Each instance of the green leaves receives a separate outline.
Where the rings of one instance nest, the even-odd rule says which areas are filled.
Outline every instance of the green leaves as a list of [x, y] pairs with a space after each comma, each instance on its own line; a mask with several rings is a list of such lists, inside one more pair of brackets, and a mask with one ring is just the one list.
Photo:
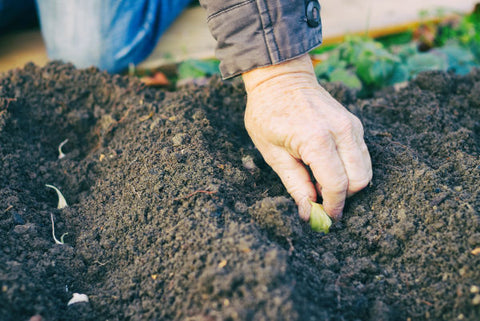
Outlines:
[[220, 74], [219, 67], [219, 61], [214, 59], [206, 60], [198, 60], [190, 59], [181, 63], [178, 67], [178, 79], [198, 78], [211, 76], [215, 74]]
[[396, 66], [400, 61], [400, 59], [385, 49], [382, 44], [371, 39], [359, 37], [352, 37], [347, 39], [345, 46], [340, 48], [340, 58], [346, 60], [349, 65], [353, 66], [356, 70], [356, 74], [365, 86], [370, 87], [381, 87], [393, 74]]
[[360, 80], [354, 72], [350, 70], [339, 68], [335, 68], [329, 75], [330, 81], [333, 82], [339, 82], [343, 83], [350, 88], [361, 89], [362, 85], [361, 81]]
[[460, 75], [464, 75], [470, 72], [473, 67], [478, 66], [475, 56], [469, 48], [462, 47], [456, 43], [452, 42], [441, 48], [437, 49], [438, 52], [445, 55], [447, 63], [449, 69]]
[[423, 53], [417, 53], [408, 58], [405, 66], [408, 71], [410, 78], [414, 78], [419, 73], [423, 71], [432, 70], [446, 71], [448, 69], [448, 65], [447, 60], [445, 56], [438, 53], [428, 52]]
[[309, 222], [311, 227], [313, 231], [318, 232], [322, 232], [326, 234], [329, 232], [329, 229], [332, 224], [332, 220], [324, 210], [323, 206], [320, 204], [310, 201], [311, 206], [312, 205]]
[[339, 55], [331, 55], [324, 63], [318, 64], [315, 68], [315, 72], [318, 77], [322, 78], [327, 79], [332, 82], [341, 82], [348, 86], [352, 88], [361, 89], [362, 85], [360, 80], [353, 70], [347, 68], [347, 62], [340, 60]]
[[458, 18], [457, 22], [447, 21], [428, 30], [433, 30], [435, 38], [433, 42], [437, 47], [423, 53], [418, 50], [419, 43], [413, 41], [411, 32], [402, 34], [399, 42], [381, 40], [377, 41], [367, 37], [353, 36], [347, 37], [343, 43], [332, 50], [328, 50], [328, 58], [315, 66], [316, 76], [321, 80], [333, 82], [340, 82], [351, 88], [360, 89], [365, 94], [369, 94], [373, 91], [383, 87], [410, 80], [416, 77], [420, 72], [430, 70], [451, 71], [461, 75], [469, 73], [473, 67], [480, 67], [480, 5], [477, 10], [471, 14]]
[[479, 66], [473, 53], [467, 48], [459, 46], [456, 42], [452, 42], [441, 48], [434, 49], [424, 53], [417, 53], [407, 58], [405, 66], [408, 68], [410, 78], [414, 78], [419, 73], [427, 70], [452, 71], [460, 75], [464, 75], [470, 72], [472, 68]]
[[344, 43], [337, 48], [326, 61], [316, 66], [315, 71], [318, 78], [330, 81], [339, 81], [352, 88], [361, 89], [362, 87], [371, 88], [379, 88], [391, 82], [390, 79], [394, 78], [398, 78], [397, 67], [400, 63], [401, 59], [384, 48], [382, 44], [371, 39], [363, 37], [352, 37], [347, 38]]

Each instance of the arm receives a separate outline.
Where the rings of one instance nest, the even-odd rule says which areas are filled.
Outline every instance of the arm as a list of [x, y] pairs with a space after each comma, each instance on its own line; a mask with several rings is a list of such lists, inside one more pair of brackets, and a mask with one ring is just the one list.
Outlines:
[[[317, 82], [311, 61], [306, 53], [321, 42], [321, 23], [315, 24], [315, 15], [308, 11], [310, 1], [263, 0], [251, 1], [211, 1], [205, 0], [201, 3], [206, 7], [209, 14], [209, 25], [218, 42], [217, 55], [221, 61], [221, 72], [226, 78], [242, 73], [248, 96], [245, 123], [250, 136], [266, 161], [280, 177], [287, 190], [299, 206], [299, 213], [302, 219], [309, 220], [310, 208], [309, 200], [316, 201], [318, 195], [322, 196], [325, 209], [332, 218], [340, 219], [346, 197], [364, 188], [371, 179], [372, 172], [369, 154], [363, 139], [363, 129], [360, 121], [327, 93]], [[312, 181], [307, 166], [312, 170], [316, 183]]]

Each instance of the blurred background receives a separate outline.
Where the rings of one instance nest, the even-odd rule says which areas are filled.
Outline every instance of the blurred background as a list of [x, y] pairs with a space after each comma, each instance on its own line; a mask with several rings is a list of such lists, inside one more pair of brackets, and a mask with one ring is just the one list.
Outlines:
[[[419, 39], [436, 36], [427, 34], [437, 32], [435, 24], [447, 22], [460, 24], [462, 17], [473, 13], [476, 4], [475, 0], [405, 0], [401, 1], [389, 0], [320, 0], [324, 37], [324, 45], [311, 54], [316, 64], [329, 59], [328, 52], [344, 42], [347, 36], [353, 47], [355, 41], [348, 37], [352, 35], [359, 35], [374, 39], [384, 39], [390, 36], [403, 35], [403, 39], [396, 42], [416, 41], [416, 46], [436, 46], [428, 43], [428, 39]], [[194, 3], [180, 16], [163, 36], [149, 57], [138, 66], [134, 66], [130, 72], [151, 76], [163, 66], [184, 61], [192, 61], [213, 58], [215, 43], [210, 34], [205, 22], [206, 17], [203, 9]], [[33, 0], [16, 0], [13, 5], [10, 1], [0, 0], [0, 73], [19, 67], [30, 61], [43, 66], [48, 60], [35, 13], [35, 6]], [[331, 74], [330, 66], [328, 70], [319, 70]], [[342, 55], [337, 55], [339, 59], [343, 59]], [[191, 75], [187, 67], [187, 76]], [[410, 38], [406, 39], [406, 32]]]

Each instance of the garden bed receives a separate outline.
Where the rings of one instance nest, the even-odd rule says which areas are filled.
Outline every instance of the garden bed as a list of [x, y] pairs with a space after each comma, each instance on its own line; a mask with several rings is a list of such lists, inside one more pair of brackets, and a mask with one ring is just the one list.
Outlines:
[[[370, 186], [347, 201], [343, 219], [326, 235], [315, 233], [297, 217], [296, 208], [276, 176], [263, 161], [242, 126], [245, 95], [241, 81], [223, 82], [214, 77], [206, 86], [186, 86], [172, 92], [148, 88], [133, 78], [108, 75], [95, 69], [77, 70], [70, 65], [51, 63], [42, 69], [32, 65], [8, 73], [0, 81], [0, 320], [27, 320], [33, 316], [47, 320], [478, 320], [480, 316], [480, 190], [480, 72], [475, 70], [463, 77], [440, 72], [421, 73], [416, 80], [396, 92], [392, 88], [370, 99], [358, 100], [354, 92], [328, 84], [330, 92], [361, 119], [365, 127], [365, 138], [372, 157], [374, 177]], [[57, 195], [44, 184], [53, 184], [64, 194], [69, 206], [57, 210]], [[67, 305], [74, 292], [88, 295], [90, 302]], [[51, 213], [54, 217], [56, 238], [65, 233], [64, 245], [53, 242]], [[58, 158], [58, 145], [66, 139], [63, 159]]]

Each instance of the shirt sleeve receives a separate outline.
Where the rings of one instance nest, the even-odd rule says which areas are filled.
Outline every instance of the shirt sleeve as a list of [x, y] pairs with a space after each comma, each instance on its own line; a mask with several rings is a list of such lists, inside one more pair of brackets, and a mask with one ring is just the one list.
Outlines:
[[207, 22], [213, 37], [217, 40], [216, 55], [220, 62], [220, 70], [224, 78], [229, 78], [259, 67], [277, 64], [297, 57], [320, 45], [322, 41], [322, 27], [320, 17], [320, 5], [318, 0], [199, 0], [207, 12]]

